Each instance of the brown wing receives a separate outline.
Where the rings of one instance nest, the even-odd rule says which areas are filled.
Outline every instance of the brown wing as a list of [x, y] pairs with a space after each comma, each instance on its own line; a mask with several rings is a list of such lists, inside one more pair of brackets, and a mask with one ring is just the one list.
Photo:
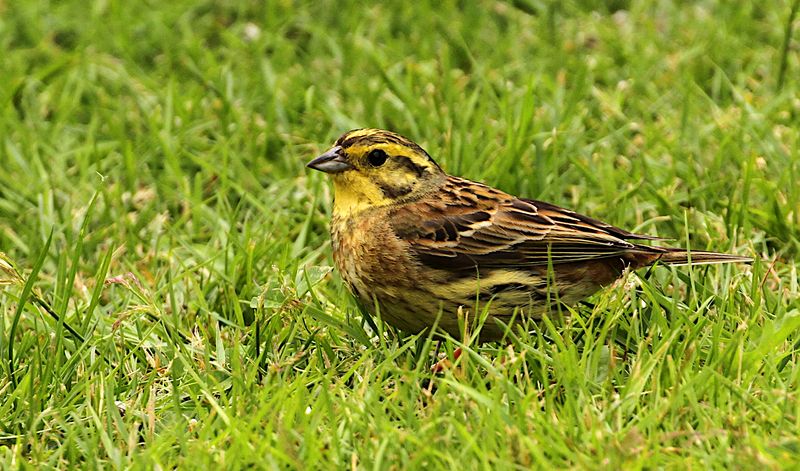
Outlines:
[[394, 209], [391, 218], [394, 230], [399, 237], [409, 242], [423, 264], [431, 267], [452, 270], [482, 268], [518, 268], [555, 263], [566, 263], [611, 257], [643, 249], [623, 239], [656, 239], [648, 236], [631, 233], [602, 222], [547, 203], [531, 200], [519, 199], [500, 191], [471, 181], [450, 177], [447, 183], [432, 197]]

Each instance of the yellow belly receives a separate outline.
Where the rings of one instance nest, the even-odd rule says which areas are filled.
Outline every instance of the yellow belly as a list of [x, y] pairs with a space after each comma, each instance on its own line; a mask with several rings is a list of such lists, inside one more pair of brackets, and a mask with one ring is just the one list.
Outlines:
[[332, 227], [334, 257], [338, 270], [353, 294], [371, 314], [378, 315], [389, 324], [407, 332], [417, 333], [435, 324], [458, 339], [462, 332], [459, 320], [459, 314], [470, 324], [477, 318], [486, 318], [479, 337], [484, 341], [497, 340], [504, 335], [502, 324], [508, 324], [514, 319], [537, 319], [559, 302], [571, 304], [591, 294], [600, 287], [595, 276], [586, 276], [591, 265], [571, 266], [561, 276], [558, 264], [554, 267], [556, 276], [547, 277], [547, 267], [535, 267], [524, 269], [491, 269], [460, 273], [456, 277], [452, 272], [424, 266], [418, 261], [408, 242], [398, 239], [383, 218], [376, 216], [355, 219], [334, 217]]

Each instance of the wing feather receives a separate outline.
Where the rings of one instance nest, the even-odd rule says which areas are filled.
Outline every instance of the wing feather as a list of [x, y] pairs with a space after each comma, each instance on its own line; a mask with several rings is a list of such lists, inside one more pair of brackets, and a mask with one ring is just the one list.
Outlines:
[[551, 204], [533, 200], [519, 199], [487, 186], [451, 176], [439, 193], [422, 201], [406, 204], [392, 210], [391, 221], [398, 237], [408, 242], [423, 264], [436, 268], [456, 270], [482, 268], [520, 268], [546, 265], [550, 263], [567, 263], [618, 256], [641, 248], [624, 239], [645, 240], [657, 238], [630, 232]]

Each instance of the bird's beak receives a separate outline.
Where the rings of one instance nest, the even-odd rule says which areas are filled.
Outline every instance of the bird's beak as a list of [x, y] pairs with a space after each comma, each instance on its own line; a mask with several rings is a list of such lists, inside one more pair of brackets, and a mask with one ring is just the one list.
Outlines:
[[341, 154], [341, 146], [335, 146], [323, 154], [308, 163], [306, 167], [328, 173], [335, 174], [354, 168], [347, 160], [345, 156]]

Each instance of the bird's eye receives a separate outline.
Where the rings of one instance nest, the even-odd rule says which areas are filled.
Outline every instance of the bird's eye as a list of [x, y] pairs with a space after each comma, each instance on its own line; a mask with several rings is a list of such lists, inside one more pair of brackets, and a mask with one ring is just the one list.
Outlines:
[[381, 149], [374, 149], [367, 154], [367, 159], [370, 165], [374, 167], [378, 167], [384, 164], [389, 156]]

